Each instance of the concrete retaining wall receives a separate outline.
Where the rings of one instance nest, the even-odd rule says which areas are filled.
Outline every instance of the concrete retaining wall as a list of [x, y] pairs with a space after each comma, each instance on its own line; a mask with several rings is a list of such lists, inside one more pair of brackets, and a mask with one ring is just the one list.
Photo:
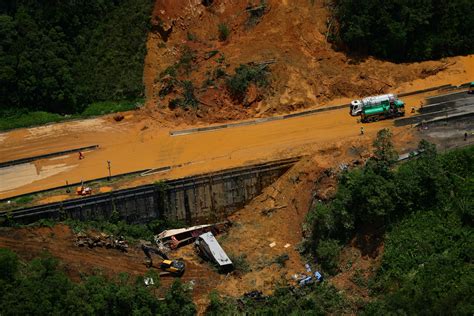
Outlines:
[[273, 162], [238, 168], [212, 173], [128, 189], [87, 197], [39, 206], [0, 213], [0, 218], [10, 218], [17, 222], [24, 223], [30, 223], [44, 218], [63, 219], [69, 218], [81, 220], [94, 220], [109, 219], [116, 216], [130, 223], [141, 223], [160, 218], [165, 218], [175, 220], [183, 220], [190, 224], [219, 220], [243, 206], [284, 173], [299, 159], [294, 158]]

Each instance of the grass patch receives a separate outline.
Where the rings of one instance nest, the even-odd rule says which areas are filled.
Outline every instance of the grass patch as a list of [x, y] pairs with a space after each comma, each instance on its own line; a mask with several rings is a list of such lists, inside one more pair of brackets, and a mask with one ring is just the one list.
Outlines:
[[13, 198], [9, 200], [5, 200], [5, 201], [0, 203], [0, 211], [8, 211], [28, 206], [30, 204], [34, 201], [36, 196], [34, 194], [30, 194], [30, 195], [21, 196], [17, 198]]
[[219, 41], [221, 41], [222, 42], [227, 40], [230, 34], [230, 30], [227, 24], [223, 23], [222, 23], [218, 25], [218, 35]]
[[59, 122], [67, 119], [67, 117], [57, 114], [45, 112], [44, 111], [26, 112], [19, 111], [20, 113], [15, 114], [11, 114], [7, 116], [2, 115], [0, 119], [0, 130], [8, 130], [18, 128], [28, 127], [32, 126], [41, 125], [54, 122]]
[[31, 195], [25, 195], [27, 196], [23, 196], [15, 199], [14, 198], [12, 202], [18, 205], [27, 204], [33, 201], [34, 197]]
[[141, 106], [143, 104], [143, 100], [137, 100], [135, 101], [123, 101], [117, 102], [109, 101], [99, 102], [93, 103], [86, 107], [86, 109], [81, 113], [80, 117], [86, 118], [87, 117], [103, 115], [112, 113], [119, 112], [134, 110]]
[[37, 126], [74, 119], [80, 119], [103, 115], [118, 112], [128, 111], [136, 109], [143, 104], [143, 99], [132, 101], [112, 101], [96, 102], [87, 106], [82, 113], [71, 115], [63, 115], [41, 111], [28, 112], [26, 109], [19, 109], [16, 111], [11, 111], [0, 113], [0, 131], [4, 131], [13, 129]]

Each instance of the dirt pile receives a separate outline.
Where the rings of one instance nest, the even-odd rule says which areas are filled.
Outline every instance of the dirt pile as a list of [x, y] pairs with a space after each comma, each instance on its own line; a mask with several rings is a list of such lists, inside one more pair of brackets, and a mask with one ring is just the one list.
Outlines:
[[[426, 85], [434, 85], [448, 75], [457, 74], [466, 71], [463, 58], [451, 58], [445, 60], [406, 64], [396, 64], [371, 58], [356, 58], [334, 50], [327, 39], [331, 17], [324, 1], [309, 1], [305, 0], [287, 1], [267, 0], [263, 6], [257, 1], [234, 1], [228, 0], [202, 1], [166, 0], [156, 2], [153, 13], [152, 28], [147, 44], [148, 52], [145, 63], [144, 77], [147, 100], [147, 113], [170, 120], [190, 123], [205, 122], [214, 122], [271, 115], [316, 105], [321, 106], [333, 99], [368, 95], [397, 90], [402, 84], [408, 90], [410, 81], [421, 80]], [[230, 97], [225, 82], [240, 64], [268, 62], [271, 71], [270, 86], [258, 89], [251, 84], [244, 99], [240, 100]], [[197, 99], [194, 105], [179, 106], [173, 100], [186, 98], [186, 93], [192, 91]], [[183, 81], [191, 82], [193, 90], [183, 87]], [[224, 26], [228, 33], [224, 41], [222, 34]], [[174, 87], [170, 87], [169, 80], [176, 80]], [[173, 73], [173, 66], [178, 66], [177, 73]]]

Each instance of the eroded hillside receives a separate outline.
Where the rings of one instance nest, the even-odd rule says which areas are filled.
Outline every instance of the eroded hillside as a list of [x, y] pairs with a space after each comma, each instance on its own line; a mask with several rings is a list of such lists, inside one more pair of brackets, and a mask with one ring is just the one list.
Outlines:
[[[242, 1], [220, 0], [209, 1], [191, 0], [187, 1], [165, 0], [155, 2], [152, 20], [152, 31], [149, 35], [147, 56], [145, 62], [144, 78], [148, 103], [147, 110], [178, 122], [183, 120], [187, 123], [213, 122], [263, 116], [317, 106], [322, 106], [330, 100], [375, 94], [390, 91], [404, 91], [444, 83], [453, 73], [462, 82], [469, 81], [468, 76], [458, 76], [466, 70], [465, 62], [473, 63], [471, 57], [457, 57], [419, 63], [397, 64], [372, 58], [361, 58], [336, 51], [327, 39], [335, 23], [324, 1], [294, 0]], [[235, 68], [242, 64], [249, 65], [255, 69], [263, 69], [268, 72], [268, 85], [260, 85], [251, 80], [244, 98], [236, 98], [229, 93], [227, 81], [235, 74]]]

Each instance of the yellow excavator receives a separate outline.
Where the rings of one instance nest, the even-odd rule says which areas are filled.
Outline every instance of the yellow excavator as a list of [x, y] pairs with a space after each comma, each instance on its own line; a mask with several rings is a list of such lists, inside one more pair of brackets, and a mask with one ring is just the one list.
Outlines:
[[185, 265], [183, 261], [179, 260], [170, 260], [166, 254], [158, 249], [144, 244], [141, 245], [142, 249], [147, 258], [146, 264], [148, 268], [153, 267], [152, 253], [159, 256], [163, 259], [160, 263], [159, 268], [163, 271], [159, 274], [160, 276], [169, 275], [178, 277], [182, 276], [185, 270]]

